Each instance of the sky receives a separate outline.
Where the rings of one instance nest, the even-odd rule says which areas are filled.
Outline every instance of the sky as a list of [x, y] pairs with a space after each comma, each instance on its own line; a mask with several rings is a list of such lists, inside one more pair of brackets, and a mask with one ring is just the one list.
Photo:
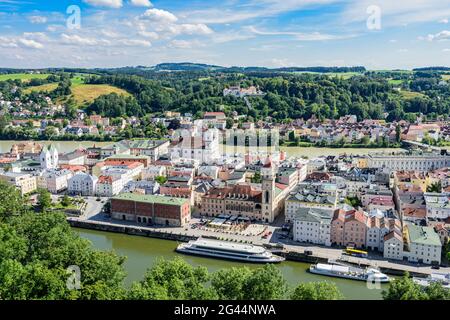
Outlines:
[[62, 67], [104, 68], [142, 65], [149, 66], [166, 62], [191, 62], [230, 66], [254, 66], [277, 67], [300, 66], [364, 66], [371, 70], [394, 69], [408, 69], [424, 66], [450, 66], [450, 0], [211, 0], [205, 1], [193, 0], [0, 0], [0, 67], [29, 68]]

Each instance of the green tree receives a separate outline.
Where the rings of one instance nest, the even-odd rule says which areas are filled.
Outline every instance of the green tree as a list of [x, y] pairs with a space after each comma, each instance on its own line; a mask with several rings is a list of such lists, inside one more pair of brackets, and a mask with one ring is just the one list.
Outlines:
[[445, 288], [439, 283], [436, 282], [431, 284], [425, 289], [427, 295], [430, 300], [450, 300], [450, 290]]
[[334, 283], [323, 281], [320, 282], [311, 282], [299, 284], [293, 291], [290, 297], [292, 301], [293, 300], [339, 300], [344, 298], [342, 294]]
[[262, 177], [260, 172], [258, 171], [256, 171], [252, 177], [251, 180], [252, 183], [261, 183], [262, 181]]
[[72, 201], [68, 195], [64, 195], [61, 201], [61, 205], [65, 207], [69, 207], [67, 206], [71, 205]]
[[402, 278], [393, 280], [390, 284], [388, 290], [383, 290], [382, 295], [384, 300], [426, 300], [430, 297], [422, 290], [421, 286], [417, 284], [410, 278], [407, 272]]
[[193, 267], [178, 257], [170, 261], [164, 259], [160, 260], [151, 268], [147, 272], [142, 281], [133, 284], [127, 296], [131, 299], [165, 299], [176, 300], [180, 299], [197, 300], [214, 299], [216, 296], [212, 288], [208, 288], [204, 285], [209, 281], [210, 276], [206, 267]]
[[27, 206], [23, 199], [19, 190], [3, 181], [0, 181], [0, 222], [10, 217], [22, 214], [27, 211]]
[[[71, 229], [63, 214], [45, 212], [41, 214], [36, 214], [32, 212], [23, 212], [22, 214], [9, 217], [6, 223], [0, 224], [0, 284], [0, 298], [5, 299], [19, 299], [23, 300], [38, 299], [119, 299], [124, 297], [123, 280], [125, 276], [123, 265], [124, 259], [111, 252], [103, 252], [93, 250], [89, 241], [83, 239]], [[67, 281], [70, 275], [66, 269], [70, 266], [78, 266], [81, 271], [80, 286], [79, 290], [72, 290], [67, 287]]]
[[38, 192], [38, 198], [37, 196], [38, 204], [39, 208], [43, 211], [47, 210], [48, 209], [52, 206], [52, 201], [50, 192], [48, 190], [40, 188], [37, 192]]
[[212, 275], [211, 282], [212, 287], [216, 292], [219, 299], [230, 300], [239, 300], [243, 299], [244, 295], [243, 287], [250, 277], [252, 273], [250, 269], [246, 267], [238, 268], [223, 269], [218, 271]]
[[226, 129], [230, 129], [232, 128], [234, 124], [234, 120], [231, 118], [227, 118], [226, 121]]
[[256, 269], [248, 279], [245, 284], [243, 288], [243, 299], [250, 300], [269, 300], [282, 299], [285, 294], [287, 290], [287, 283], [282, 274], [280, 270], [272, 264], [266, 264], [264, 267]]
[[432, 184], [427, 187], [427, 192], [437, 193], [441, 193], [442, 191], [442, 185], [441, 181], [439, 181]]
[[164, 176], [156, 176], [155, 179], [155, 181], [159, 183], [161, 185], [166, 183], [167, 182], [167, 178]]
[[400, 125], [397, 125], [396, 128], [396, 141], [397, 143], [401, 142], [401, 129]]

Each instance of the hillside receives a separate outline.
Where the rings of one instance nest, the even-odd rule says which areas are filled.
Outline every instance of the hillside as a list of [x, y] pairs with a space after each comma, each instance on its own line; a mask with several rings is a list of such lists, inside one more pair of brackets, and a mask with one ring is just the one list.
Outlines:
[[13, 73], [9, 74], [0, 74], [0, 81], [13, 80], [21, 80], [25, 82], [30, 80], [33, 79], [46, 79], [50, 74], [45, 73], [43, 74], [39, 74], [21, 73]]
[[[74, 77], [72, 81], [71, 89], [73, 98], [76, 102], [77, 106], [81, 107], [85, 106], [93, 101], [100, 96], [113, 93], [120, 95], [127, 96], [131, 95], [126, 91], [117, 87], [105, 84], [85, 84], [81, 81], [79, 77]], [[57, 83], [51, 83], [38, 86], [27, 87], [24, 91], [24, 93], [31, 93], [32, 91], [41, 92], [46, 92], [48, 93], [56, 89], [58, 85]]]

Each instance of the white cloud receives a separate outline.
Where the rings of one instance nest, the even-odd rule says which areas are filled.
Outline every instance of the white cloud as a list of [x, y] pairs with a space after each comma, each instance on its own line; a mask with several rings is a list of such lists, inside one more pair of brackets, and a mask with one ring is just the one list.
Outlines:
[[34, 40], [30, 39], [21, 38], [17, 41], [19, 41], [19, 43], [28, 48], [36, 49], [40, 49], [44, 48], [43, 44], [40, 43]]
[[172, 40], [170, 43], [169, 47], [180, 49], [189, 49], [194, 48], [203, 47], [204, 45], [198, 41], [194, 40], [193, 41], [181, 40]]
[[66, 34], [62, 34], [61, 37], [62, 43], [66, 44], [75, 45], [90, 46], [94, 46], [102, 44], [106, 45], [111, 43], [107, 40], [98, 40], [94, 38], [85, 37], [81, 37], [81, 36], [75, 34], [71, 35]]
[[179, 20], [176, 16], [168, 11], [163, 10], [159, 9], [148, 9], [141, 17], [141, 18], [161, 23], [174, 23]]
[[86, 3], [93, 6], [102, 7], [117, 8], [121, 8], [123, 5], [123, 1], [121, 0], [82, 0]]
[[450, 52], [450, 48], [446, 48], [441, 51], [445, 52]]
[[150, 7], [154, 6], [152, 4], [149, 0], [131, 0], [130, 3], [135, 6], [144, 7]]
[[18, 46], [15, 40], [13, 39], [1, 36], [0, 37], [0, 47], [7, 48], [14, 48]]
[[441, 41], [450, 40], [450, 30], [444, 30], [435, 34], [429, 34], [426, 38], [422, 37], [420, 37], [418, 38], [422, 40], [425, 39], [429, 41]]
[[182, 13], [180, 16], [189, 18], [191, 22], [197, 22], [213, 24], [225, 24], [259, 18], [276, 16], [283, 13], [320, 5], [330, 4], [340, 2], [340, 0], [247, 0], [242, 5], [236, 6], [234, 1], [229, 1], [230, 5], [228, 7], [216, 8], [209, 8], [198, 10], [194, 10]]
[[151, 45], [152, 45], [150, 41], [137, 39], [122, 39], [124, 40], [120, 40], [119, 43], [126, 46], [135, 47], [140, 47], [138, 46], [147, 47], [151, 47]]
[[256, 29], [254, 26], [250, 26], [246, 29], [257, 35], [270, 36], [290, 36], [294, 37], [298, 40], [303, 41], [314, 41], [333, 40], [344, 39], [348, 38], [355, 37], [355, 35], [334, 35], [317, 32], [306, 33], [289, 31], [264, 31]]
[[348, 2], [346, 8], [342, 15], [342, 23], [362, 22], [367, 20], [369, 16], [366, 11], [369, 6], [375, 5], [379, 7], [381, 11], [382, 28], [392, 26], [404, 26], [412, 23], [431, 22], [435, 22], [441, 19], [447, 18], [450, 14], [450, 8], [447, 1], [437, 0], [398, 0], [394, 1], [390, 0], [378, 0], [375, 2], [372, 0], [353, 0]]
[[449, 20], [446, 18], [445, 18], [441, 20], [440, 19], [439, 23], [448, 24]]
[[151, 32], [143, 30], [142, 30], [137, 33], [143, 37], [148, 38], [149, 38], [153, 40], [155, 40], [159, 39], [159, 35], [155, 32]]
[[31, 23], [36, 24], [43, 24], [47, 23], [48, 20], [47, 17], [41, 16], [32, 16], [28, 17], [28, 19]]
[[120, 34], [116, 32], [111, 30], [106, 30], [104, 29], [100, 31], [101, 34], [109, 38], [119, 38], [120, 36]]
[[175, 34], [186, 34], [191, 35], [196, 34], [203, 35], [212, 34], [213, 32], [209, 27], [204, 24], [182, 24], [178, 25], [174, 25], [170, 27], [169, 28], [170, 31]]
[[25, 32], [24, 34], [23, 32], [23, 37], [29, 39], [31, 39], [41, 41], [48, 41], [50, 40], [48, 36], [45, 33], [41, 32]]

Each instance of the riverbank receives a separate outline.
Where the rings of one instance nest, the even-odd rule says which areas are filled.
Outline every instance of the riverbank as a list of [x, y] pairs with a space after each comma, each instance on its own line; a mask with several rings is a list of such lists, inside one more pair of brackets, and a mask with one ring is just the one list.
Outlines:
[[[73, 230], [78, 233], [81, 237], [90, 241], [95, 249], [106, 251], [112, 250], [121, 256], [126, 257], [124, 267], [127, 274], [125, 281], [125, 286], [130, 286], [133, 282], [142, 280], [145, 272], [159, 260], [163, 258], [170, 260], [181, 256], [175, 250], [178, 244], [174, 241], [116, 233], [74, 228]], [[306, 263], [289, 261], [285, 261], [275, 265], [281, 272], [291, 288], [301, 283], [316, 281], [327, 281], [335, 283], [346, 299], [357, 300], [381, 300], [381, 291], [387, 289], [388, 285], [382, 283], [381, 288], [368, 288], [365, 282], [336, 278], [326, 277], [309, 273], [308, 271], [310, 264]], [[216, 272], [222, 269], [227, 269], [235, 267], [247, 267], [250, 269], [258, 268], [262, 265], [215, 259], [189, 255], [182, 255], [183, 260], [195, 267], [199, 266], [206, 267], [210, 273]]]
[[[110, 221], [100, 221], [84, 220], [77, 218], [70, 217], [66, 219], [72, 227], [105, 232], [118, 233], [129, 235], [168, 240], [185, 242], [196, 239], [203, 235], [195, 234], [188, 229], [172, 228], [171, 229], [161, 228], [156, 229], [150, 227], [133, 225]], [[290, 241], [284, 243], [284, 249], [278, 254], [283, 256], [290, 261], [309, 263], [326, 262], [330, 260], [340, 260], [342, 257], [342, 249], [335, 248], [306, 245]], [[422, 265], [421, 266], [387, 261], [381, 257], [367, 258], [359, 258], [346, 256], [345, 262], [366, 267], [373, 267], [381, 269], [385, 273], [393, 275], [401, 275], [407, 272], [415, 276], [423, 277], [435, 272], [430, 266]], [[269, 240], [263, 241], [257, 241], [251, 240], [250, 242], [256, 245], [265, 245], [276, 244]], [[440, 272], [450, 272], [450, 268], [441, 268]], [[210, 237], [210, 235], [205, 236]]]

